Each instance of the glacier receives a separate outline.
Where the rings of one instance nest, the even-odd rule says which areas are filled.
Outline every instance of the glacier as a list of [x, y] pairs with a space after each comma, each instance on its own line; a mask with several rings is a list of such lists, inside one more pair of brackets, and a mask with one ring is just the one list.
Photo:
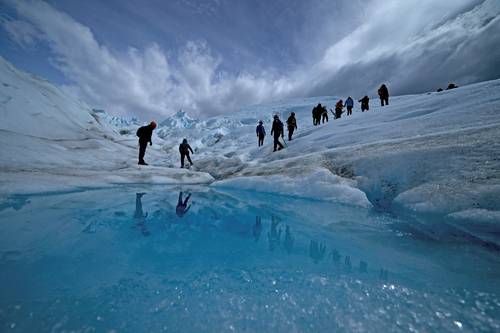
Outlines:
[[[47, 81], [17, 70], [2, 58], [0, 64], [0, 75], [2, 87], [0, 93], [0, 101], [2, 120], [0, 127], [0, 141], [3, 146], [0, 157], [0, 167], [2, 171], [0, 178], [0, 193], [25, 193], [42, 192], [127, 183], [147, 183], [170, 184], [187, 183], [208, 184], [214, 180], [208, 173], [191, 173], [186, 170], [174, 169], [160, 165], [150, 168], [146, 174], [136, 164], [137, 140], [122, 136], [112, 125], [112, 119], [106, 114], [91, 109], [85, 103], [70, 96]], [[160, 159], [163, 151], [150, 149], [149, 154]], [[158, 145], [162, 139], [153, 138]]]
[[[373, 97], [368, 112], [361, 113], [357, 104], [352, 115], [314, 127], [310, 109], [319, 102], [331, 108], [342, 95], [284, 100], [232, 110], [223, 115], [199, 120], [182, 111], [160, 120], [145, 158], [151, 166], [138, 166], [136, 128], [144, 123], [133, 117], [117, 117], [91, 107], [46, 80], [21, 71], [0, 57], [0, 287], [0, 326], [2, 331], [271, 331], [281, 332], [298, 331], [499, 331], [500, 302], [498, 285], [500, 238], [500, 80], [479, 83], [447, 91], [391, 97], [390, 105], [382, 108]], [[284, 120], [294, 111], [299, 125], [293, 140], [282, 151], [272, 152], [271, 121], [276, 113]], [[194, 150], [192, 169], [181, 169], [177, 145], [186, 137]], [[191, 194], [188, 213], [175, 215], [178, 193]], [[264, 147], [257, 147], [255, 127], [261, 119], [268, 133]]]

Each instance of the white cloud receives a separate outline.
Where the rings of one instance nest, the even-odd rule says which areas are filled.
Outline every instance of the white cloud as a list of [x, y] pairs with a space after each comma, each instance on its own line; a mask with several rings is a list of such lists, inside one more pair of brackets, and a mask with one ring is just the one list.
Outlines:
[[[118, 114], [139, 114], [145, 117], [163, 117], [182, 108], [200, 115], [210, 115], [235, 111], [241, 106], [291, 96], [338, 94], [363, 94], [371, 92], [382, 81], [388, 82], [392, 92], [412, 92], [418, 90], [433, 89], [447, 80], [458, 80], [461, 84], [489, 78], [500, 73], [490, 70], [498, 66], [500, 56], [497, 44], [500, 40], [499, 24], [500, 2], [496, 0], [476, 0], [436, 1], [431, 0], [383, 1], [366, 0], [364, 4], [365, 16], [356, 28], [339, 40], [329, 42], [330, 38], [326, 33], [321, 40], [325, 45], [322, 56], [314, 61], [304, 61], [304, 66], [286, 75], [276, 75], [276, 69], [262, 70], [257, 73], [231, 73], [221, 70], [224, 60], [212, 54], [209, 45], [202, 41], [191, 41], [175, 53], [167, 52], [154, 43], [143, 49], [129, 48], [125, 53], [112, 50], [97, 41], [91, 30], [68, 15], [41, 1], [23, 1], [5, 0], [18, 14], [18, 20], [2, 18], [1, 23], [13, 40], [25, 46], [41, 40], [48, 44], [54, 55], [52, 62], [74, 84], [66, 88], [75, 92], [91, 105]], [[334, 28], [322, 29], [331, 33]], [[334, 27], [337, 22], [326, 22]], [[487, 48], [487, 52], [481, 52], [482, 47]]]
[[500, 2], [496, 0], [440, 2], [425, 0], [403, 2], [397, 1], [386, 1], [382, 7], [368, 7], [372, 14], [369, 19], [346, 37], [328, 48], [323, 59], [314, 66], [311, 74], [318, 84], [312, 90], [316, 93], [333, 93], [346, 94], [350, 91], [371, 92], [383, 81], [388, 82], [395, 93], [412, 93], [433, 90], [450, 82], [464, 84], [500, 77], [500, 49], [494, 45], [500, 43]]
[[35, 44], [37, 37], [39, 33], [35, 27], [31, 24], [27, 22], [14, 19], [6, 15], [2, 15], [0, 18], [0, 24], [6, 31], [11, 37], [13, 41], [22, 47], [27, 48], [31, 47]]
[[[90, 29], [44, 2], [36, 1], [30, 2], [16, 1], [11, 3], [23, 20], [9, 23], [20, 25], [31, 24], [40, 29], [37, 38], [47, 42], [54, 54], [53, 64], [75, 84], [66, 88], [75, 92], [92, 105], [119, 114], [141, 114], [148, 117], [155, 117], [168, 115], [182, 108], [200, 114], [208, 115], [223, 112], [235, 111], [242, 105], [261, 102], [285, 93], [289, 88], [284, 78], [276, 80], [265, 73], [259, 73], [258, 77], [245, 73], [234, 75], [219, 70], [221, 60], [211, 55], [210, 49], [202, 42], [188, 42], [175, 59], [169, 59], [166, 54], [156, 43], [143, 50], [129, 48], [127, 54], [119, 54], [98, 43]], [[174, 69], [170, 63], [177, 64]]]

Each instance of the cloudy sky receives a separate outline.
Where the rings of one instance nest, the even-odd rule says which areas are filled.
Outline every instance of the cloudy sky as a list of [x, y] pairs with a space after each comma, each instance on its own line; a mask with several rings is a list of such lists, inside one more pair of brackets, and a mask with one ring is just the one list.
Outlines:
[[157, 0], [137, 1], [115, 0], [52, 0], [42, 1], [0, 0], [0, 55], [18, 67], [49, 79], [87, 102], [91, 107], [105, 109], [110, 113], [160, 119], [181, 109], [202, 117], [236, 111], [242, 106], [286, 98], [332, 95], [360, 97], [365, 94], [375, 96], [377, 86], [386, 81], [393, 95], [430, 91], [454, 82], [461, 85], [500, 77], [500, 0], [370, 0]]

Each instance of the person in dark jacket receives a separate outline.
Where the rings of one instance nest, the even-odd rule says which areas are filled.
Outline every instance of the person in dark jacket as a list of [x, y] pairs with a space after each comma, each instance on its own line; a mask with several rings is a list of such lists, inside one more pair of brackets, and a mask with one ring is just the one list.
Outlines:
[[193, 163], [190, 157], [190, 156], [189, 152], [194, 153], [191, 147], [188, 143], [187, 139], [183, 139], [183, 142], [181, 143], [179, 147], [179, 151], [181, 156], [181, 168], [184, 168], [184, 159], [187, 158], [191, 166], [193, 165]]
[[379, 87], [378, 92], [380, 99], [382, 108], [385, 105], [389, 105], [389, 94], [388, 89], [385, 84], [382, 84], [380, 88]]
[[292, 136], [294, 132], [297, 128], [297, 124], [294, 111], [293, 111], [287, 120], [288, 138], [290, 142], [292, 140]]
[[258, 147], [263, 146], [264, 140], [266, 133], [264, 126], [262, 121], [259, 121], [259, 125], [256, 128], [256, 134], [258, 138]]
[[361, 103], [361, 110], [362, 112], [370, 110], [369, 109], [369, 97], [365, 95], [362, 99], [361, 99], [357, 101]]
[[152, 141], [151, 139], [153, 131], [156, 127], [156, 122], [152, 121], [149, 125], [143, 126], [138, 129], [136, 133], [136, 134], [139, 138], [139, 159], [138, 164], [141, 165], [148, 165], [144, 160], [144, 158], [148, 142], [151, 146], [152, 145]]
[[271, 135], [273, 135], [274, 139], [274, 151], [283, 149], [284, 147], [279, 140], [279, 138], [284, 136], [284, 131], [283, 124], [280, 120], [278, 115], [274, 115], [274, 120], [272, 126]]
[[312, 114], [313, 124], [315, 126], [317, 126], [317, 106], [314, 106], [312, 110]]
[[344, 105], [347, 109], [347, 116], [352, 115], [352, 111], [354, 104], [354, 103], [353, 99], [349, 96], [346, 100]]
[[340, 119], [342, 115], [343, 111], [343, 106], [344, 108], [343, 102], [344, 101], [340, 100], [336, 103], [335, 108], [335, 119]]
[[328, 117], [328, 112], [326, 107], [325, 106], [321, 106], [320, 112], [321, 118], [322, 123], [328, 122], [329, 118]]
[[314, 107], [312, 111], [313, 123], [314, 126], [320, 125], [321, 121], [322, 111], [323, 111], [323, 107], [320, 102], [318, 105]]

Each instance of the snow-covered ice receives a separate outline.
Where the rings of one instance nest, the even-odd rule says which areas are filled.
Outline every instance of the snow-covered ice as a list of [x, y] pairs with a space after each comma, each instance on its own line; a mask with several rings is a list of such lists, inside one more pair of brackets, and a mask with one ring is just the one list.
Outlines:
[[[158, 120], [159, 128], [155, 131], [154, 146], [148, 148], [146, 159], [154, 166], [143, 168], [136, 165], [137, 145], [135, 130], [139, 124], [136, 118], [124, 119], [109, 116], [105, 111], [91, 109], [83, 103], [69, 96], [48, 82], [19, 71], [2, 59], [0, 63], [2, 121], [0, 125], [0, 141], [2, 145], [0, 190], [5, 193], [45, 191], [128, 183], [199, 184], [270, 192], [374, 207], [388, 212], [437, 221], [475, 220], [487, 215], [498, 224], [500, 189], [500, 80], [485, 82], [438, 93], [391, 97], [390, 106], [381, 108], [376, 98], [371, 99], [370, 111], [361, 113], [357, 104], [353, 114], [317, 127], [312, 126], [311, 110], [319, 101], [331, 109], [339, 97], [323, 97], [281, 101], [233, 110], [226, 115], [203, 120], [195, 119], [182, 111], [166, 119]], [[284, 121], [292, 111], [297, 115], [298, 129], [292, 142], [281, 152], [272, 153], [272, 139], [269, 134], [273, 114], [279, 114]], [[186, 137], [194, 149], [195, 168], [189, 171], [179, 169], [178, 143]], [[263, 120], [268, 133], [264, 147], [258, 149], [255, 130], [258, 120]]]
[[[461, 212], [468, 212], [467, 219], [481, 218], [486, 212], [499, 225], [498, 214], [500, 207], [500, 79], [459, 88], [454, 90], [407, 96], [391, 97], [390, 106], [381, 108], [377, 99], [372, 98], [369, 112], [362, 113], [356, 106], [354, 115], [329, 122], [316, 128], [312, 125], [311, 110], [316, 103], [321, 102], [331, 108], [338, 97], [322, 97], [291, 101], [281, 101], [268, 105], [250, 107], [226, 116], [190, 123], [189, 128], [175, 126], [160, 128], [167, 147], [174, 147], [180, 137], [187, 137], [197, 149], [195, 158], [200, 170], [206, 170], [218, 180], [212, 186], [241, 188], [343, 202], [363, 206], [368, 203], [381, 210], [417, 217], [422, 216], [439, 222]], [[291, 112], [296, 112], [299, 129], [285, 150], [272, 153], [272, 139], [269, 134], [273, 114], [280, 114], [284, 121]], [[264, 147], [258, 149], [254, 126], [262, 119], [269, 133]], [[177, 158], [173, 148], [171, 164]]]
[[[137, 166], [137, 119], [110, 116], [105, 110], [94, 110], [46, 81], [20, 71], [0, 58], [0, 281], [0, 329], [18, 331], [318, 331], [485, 331], [499, 331], [500, 295], [498, 284], [500, 237], [500, 79], [437, 93], [391, 97], [390, 106], [381, 108], [373, 97], [369, 112], [361, 113], [356, 105], [354, 115], [313, 127], [310, 109], [319, 102], [331, 108], [340, 97], [331, 96], [281, 101], [234, 110], [211, 119], [196, 119], [181, 111], [166, 119], [156, 119], [159, 124], [146, 155], [148, 167]], [[285, 120], [292, 111], [298, 116], [298, 131], [284, 150], [272, 153], [271, 120], [275, 113]], [[193, 169], [179, 169], [178, 144], [186, 137], [195, 151]], [[179, 191], [192, 192], [191, 209], [180, 217], [175, 207]], [[255, 127], [263, 119], [268, 134], [264, 147], [258, 148]]]
[[[72, 189], [76, 187], [98, 187], [112, 184], [135, 183], [173, 184], [184, 183], [210, 183], [213, 179], [209, 174], [169, 168], [162, 165], [148, 167], [147, 172], [137, 164], [137, 140], [120, 135], [118, 131], [107, 122], [112, 121], [117, 124], [116, 119], [111, 118], [101, 112], [94, 111], [82, 102], [72, 98], [50, 83], [16, 69], [0, 57], [0, 110], [1, 114], [0, 131], [0, 143], [2, 147], [0, 154], [0, 192], [6, 193], [37, 192]], [[163, 152], [161, 148], [149, 149], [147, 157], [160, 159]], [[162, 140], [156, 137], [152, 139], [157, 148], [162, 144]]]

